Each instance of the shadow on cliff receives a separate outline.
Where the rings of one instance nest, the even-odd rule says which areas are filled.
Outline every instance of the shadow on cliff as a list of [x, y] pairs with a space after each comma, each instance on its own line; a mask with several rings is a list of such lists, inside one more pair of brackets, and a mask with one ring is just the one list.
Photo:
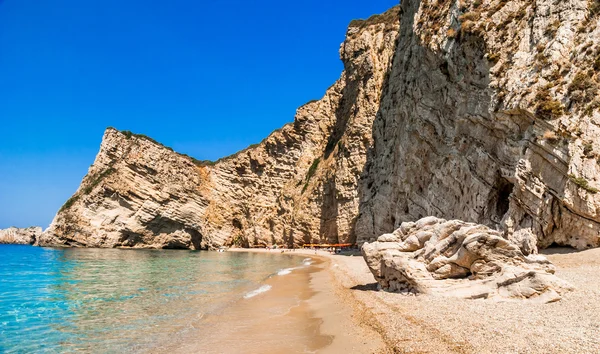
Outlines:
[[548, 247], [540, 251], [539, 253], [543, 255], [558, 255], [571, 254], [583, 252], [588, 250], [580, 250], [570, 247], [563, 246], [557, 245], [555, 242]]
[[[204, 245], [202, 235], [196, 229], [187, 226], [180, 222], [166, 217], [157, 216], [144, 225], [146, 229], [151, 234], [153, 239], [160, 235], [165, 235], [180, 234], [187, 235], [189, 239], [185, 237], [180, 238], [176, 237], [172, 237], [161, 247], [165, 249], [196, 249], [194, 250], [206, 249], [206, 245]], [[121, 233], [120, 245], [129, 246], [141, 243], [148, 243], [144, 239], [147, 235], [134, 232], [130, 230], [122, 230]]]
[[[474, 34], [460, 33], [436, 53], [424, 44], [414, 32], [414, 15], [419, 7], [419, 1], [403, 2], [400, 29], [393, 59], [383, 85], [381, 100], [372, 128], [373, 145], [369, 150], [359, 184], [359, 212], [351, 234], [358, 243], [373, 240], [382, 234], [391, 232], [403, 222], [416, 220], [431, 215], [443, 218], [454, 218], [496, 226], [508, 211], [514, 182], [502, 175], [502, 169], [514, 162], [503, 163], [497, 142], [509, 139], [505, 136], [496, 137], [485, 124], [476, 127], [467, 114], [480, 114], [483, 118], [490, 111], [491, 93], [489, 89], [491, 64], [485, 56], [487, 49], [483, 39]], [[481, 150], [486, 155], [486, 161], [501, 161], [483, 168], [471, 160]], [[486, 140], [480, 136], [494, 137]]]
[[[321, 215], [319, 232], [320, 238], [319, 242], [334, 243], [340, 243], [340, 238], [337, 218], [339, 213], [340, 201], [337, 195], [336, 178], [335, 173], [329, 173], [323, 182], [322, 187], [322, 199], [320, 214]], [[341, 146], [340, 142], [344, 134], [347, 130], [349, 122], [354, 115], [353, 108], [359, 97], [359, 84], [355, 82], [350, 82], [349, 75], [346, 75], [346, 81], [341, 97], [341, 101], [335, 112], [336, 120], [333, 130], [326, 145], [324, 153], [324, 159], [327, 160], [335, 150], [336, 146]], [[366, 77], [361, 80], [366, 83], [370, 77]], [[338, 154], [343, 152], [338, 148]], [[322, 239], [325, 235], [325, 240]], [[344, 69], [349, 70], [349, 68]]]

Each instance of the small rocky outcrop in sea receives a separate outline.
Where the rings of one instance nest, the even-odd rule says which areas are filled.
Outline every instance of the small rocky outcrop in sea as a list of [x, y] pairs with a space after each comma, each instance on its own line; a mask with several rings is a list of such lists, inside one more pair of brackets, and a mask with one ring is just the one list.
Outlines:
[[504, 238], [501, 233], [483, 225], [455, 220], [446, 220], [428, 216], [416, 222], [404, 222], [394, 233], [381, 235], [376, 242], [363, 244], [362, 251], [368, 266], [383, 289], [390, 291], [411, 294], [434, 294], [472, 299], [525, 299], [541, 302], [551, 302], [559, 300], [562, 294], [573, 289], [570, 285], [554, 275], [555, 269], [552, 263], [542, 256], [538, 255], [525, 256], [517, 245]]
[[0, 244], [34, 244], [43, 231], [41, 227], [35, 227], [21, 228], [11, 227], [7, 229], [0, 230]]

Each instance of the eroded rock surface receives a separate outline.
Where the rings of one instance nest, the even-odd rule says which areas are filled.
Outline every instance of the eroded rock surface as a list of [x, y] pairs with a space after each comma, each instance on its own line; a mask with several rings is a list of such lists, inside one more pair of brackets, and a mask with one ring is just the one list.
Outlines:
[[545, 257], [537, 255], [525, 256], [517, 245], [503, 238], [501, 233], [483, 225], [454, 220], [449, 221], [428, 216], [416, 222], [405, 222], [391, 234], [381, 235], [376, 242], [363, 244], [362, 252], [369, 267], [382, 288], [389, 291], [411, 294], [430, 294], [475, 299], [513, 300], [524, 299], [541, 302], [558, 301], [563, 293], [572, 289], [571, 286], [554, 275], [555, 268]]
[[15, 227], [11, 227], [7, 229], [0, 230], [0, 244], [17, 244], [30, 245], [35, 243], [38, 238], [42, 233], [42, 227], [17, 228]]
[[223, 245], [258, 246], [273, 244], [292, 246], [315, 242], [354, 242], [355, 236], [353, 229], [359, 206], [358, 183], [366, 161], [367, 152], [373, 143], [371, 131], [389, 66], [394, 55], [399, 23], [399, 8], [395, 7], [385, 14], [365, 21], [353, 21], [339, 50], [344, 66], [340, 79], [329, 88], [322, 99], [310, 102], [298, 109], [293, 122], [274, 132], [259, 144], [213, 163], [203, 163], [176, 153], [146, 137], [110, 129], [105, 132], [99, 154], [75, 195], [64, 205], [38, 244], [92, 247], [213, 248]]
[[555, 244], [581, 249], [600, 246], [600, 146], [600, 99], [598, 95], [600, 60], [600, 6], [598, 1], [577, 0], [499, 1], [410, 0], [401, 2], [403, 11], [396, 54], [373, 128], [374, 146], [369, 155], [362, 185], [360, 215], [356, 225], [358, 241], [373, 241], [380, 235], [396, 229], [403, 221], [414, 221], [430, 215], [479, 223], [501, 230], [527, 254]]
[[405, 0], [400, 7], [364, 21], [352, 21], [340, 50], [345, 70], [320, 100], [299, 107], [294, 122], [271, 134], [262, 142], [214, 164], [202, 165], [142, 137], [128, 136], [111, 129], [106, 132], [99, 156], [72, 200], [59, 213], [39, 243], [102, 247], [166, 247], [199, 248], [235, 244], [242, 246], [277, 244], [289, 246], [317, 242], [366, 242], [397, 229], [403, 223], [429, 216], [473, 222], [494, 228], [528, 255], [554, 244], [582, 249], [600, 246], [600, 98], [600, 5], [597, 0], [493, 0], [471, 1], [445, 0]]

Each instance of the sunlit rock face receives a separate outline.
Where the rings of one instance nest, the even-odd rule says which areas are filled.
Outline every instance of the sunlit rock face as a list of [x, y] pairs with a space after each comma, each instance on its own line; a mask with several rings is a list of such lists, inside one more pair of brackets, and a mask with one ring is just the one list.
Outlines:
[[29, 245], [34, 244], [37, 239], [42, 233], [42, 227], [17, 228], [15, 227], [11, 227], [6, 229], [0, 230], [0, 244], [18, 244]]
[[345, 68], [340, 77], [326, 92], [323, 98], [300, 107], [293, 122], [274, 132], [260, 143], [214, 163], [204, 163], [176, 153], [149, 138], [108, 128], [104, 136], [99, 154], [75, 195], [64, 205], [38, 244], [90, 247], [137, 247], [202, 249], [234, 244], [242, 246], [262, 246], [272, 244], [295, 246], [315, 242], [354, 242], [356, 237], [353, 229], [359, 208], [358, 184], [366, 162], [367, 153], [373, 144], [372, 127], [395, 48], [399, 24], [399, 6], [365, 21], [352, 21], [339, 53]]
[[259, 246], [273, 244], [291, 246], [317, 242], [367, 242], [396, 229], [402, 224], [430, 216], [487, 225], [518, 246], [525, 256], [556, 243], [580, 249], [600, 246], [600, 180], [598, 73], [600, 69], [600, 6], [596, 0], [539, 1], [513, 0], [505, 1], [405, 0], [399, 7], [364, 21], [352, 21], [339, 52], [345, 68], [340, 78], [327, 90], [323, 98], [300, 107], [293, 122], [276, 131], [259, 144], [212, 164], [200, 163], [145, 138], [107, 129], [99, 154], [76, 194], [61, 210], [38, 243], [102, 247], [212, 248], [224, 245]]
[[517, 244], [526, 255], [554, 243], [580, 249], [600, 246], [599, 186], [600, 168], [598, 74], [600, 66], [600, 31], [597, 1], [578, 0], [562, 1], [403, 1], [403, 13], [395, 56], [373, 128], [374, 147], [368, 154], [364, 181], [361, 185], [361, 209], [355, 232], [359, 241], [375, 240], [378, 235], [394, 231], [404, 221], [414, 221], [426, 216], [458, 219], [483, 224], [502, 231], [504, 236]]
[[558, 301], [564, 293], [573, 289], [571, 285], [554, 276], [555, 268], [545, 257], [538, 255], [524, 255], [516, 244], [502, 237], [500, 232], [483, 225], [455, 220], [449, 221], [432, 217], [427, 217], [415, 222], [404, 222], [394, 233], [381, 235], [376, 242], [363, 244], [362, 251], [366, 261], [375, 278], [384, 290], [412, 295], [424, 294], [471, 299], [485, 299], [506, 301], [513, 300], [526, 300], [544, 303]]

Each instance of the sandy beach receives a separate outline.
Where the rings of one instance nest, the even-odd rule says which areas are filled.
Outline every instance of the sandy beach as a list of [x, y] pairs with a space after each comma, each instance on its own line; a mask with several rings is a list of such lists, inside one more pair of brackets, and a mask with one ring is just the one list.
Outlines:
[[[184, 337], [174, 337], [170, 342], [151, 349], [151, 353], [315, 353], [379, 353], [387, 350], [380, 334], [371, 327], [362, 325], [356, 319], [355, 306], [349, 292], [339, 286], [331, 271], [333, 261], [322, 253], [296, 251], [298, 252], [285, 252], [282, 256], [294, 255], [298, 260], [297, 267], [282, 270], [265, 280], [257, 293], [231, 302], [229, 306], [220, 311], [203, 315], [191, 324]], [[281, 250], [276, 251], [239, 249], [230, 249], [229, 252], [247, 252], [281, 254]]]
[[[536, 304], [524, 301], [500, 302], [446, 298], [425, 295], [409, 296], [377, 290], [377, 285], [361, 255], [335, 255], [322, 251], [302, 250], [284, 252], [313, 259], [311, 267], [293, 270], [289, 275], [267, 279], [271, 290], [248, 301], [242, 302], [222, 316], [239, 316], [254, 318], [254, 322], [237, 327], [217, 328], [222, 335], [202, 347], [198, 347], [193, 340], [170, 351], [179, 353], [202, 352], [235, 352], [240, 348], [249, 353], [288, 353], [292, 352], [331, 353], [599, 353], [600, 347], [600, 249], [577, 252], [565, 249], [552, 249], [545, 252], [558, 268], [557, 275], [575, 286], [576, 290], [568, 294], [560, 301], [548, 304]], [[269, 312], [290, 305], [282, 303], [286, 298], [297, 300], [285, 313], [275, 314]], [[210, 320], [216, 328], [221, 323], [232, 323], [232, 318], [224, 319], [216, 317]], [[283, 252], [280, 250], [261, 250], [231, 249], [237, 252]]]
[[[311, 286], [318, 294], [309, 300], [315, 315], [323, 319], [319, 332], [333, 336], [332, 344], [318, 351], [325, 353], [337, 353], [349, 350], [362, 353], [383, 353], [387, 352], [412, 353], [600, 353], [600, 248], [578, 252], [568, 249], [555, 248], [543, 252], [558, 268], [557, 275], [575, 286], [575, 291], [566, 294], [560, 302], [546, 304], [536, 304], [524, 301], [508, 302], [496, 302], [481, 300], [467, 300], [426, 296], [409, 296], [378, 291], [375, 281], [361, 256], [335, 255], [320, 251], [316, 255], [328, 260], [322, 265], [330, 271], [312, 273]], [[297, 250], [293, 253], [315, 256], [315, 251]], [[336, 303], [344, 309], [338, 313], [334, 310]]]
[[[302, 308], [311, 321], [317, 321], [318, 325], [314, 330], [315, 339], [322, 337], [327, 337], [329, 342], [309, 352], [328, 353], [382, 353], [391, 352], [383, 337], [370, 320], [364, 316], [364, 309], [342, 282], [343, 277], [349, 272], [353, 273], [354, 269], [346, 268], [342, 271], [337, 271], [337, 260], [339, 256], [332, 255], [327, 252], [297, 249], [293, 251], [287, 250], [241, 249], [230, 249], [229, 251], [238, 252], [281, 253], [296, 255], [300, 257], [309, 257], [316, 261], [311, 267], [305, 270], [297, 270], [293, 272], [297, 275], [305, 273], [310, 277], [307, 283], [311, 290], [309, 296], [303, 299]], [[269, 306], [269, 293], [259, 301], [266, 306]], [[266, 348], [265, 353], [279, 352], [275, 348]], [[280, 278], [284, 279], [289, 284], [292, 278]], [[362, 257], [353, 257], [357, 260], [362, 260]], [[278, 284], [274, 284], [272, 289], [275, 289]]]
[[547, 304], [536, 304], [523, 301], [509, 302], [494, 302], [482, 300], [467, 300], [426, 296], [409, 296], [379, 291], [372, 275], [360, 256], [342, 256], [319, 253], [331, 260], [330, 269], [340, 287], [345, 290], [344, 301], [354, 305], [354, 313], [362, 313], [357, 323], [376, 329], [388, 347], [384, 351], [408, 353], [600, 353], [600, 248], [578, 252], [561, 248], [547, 250], [543, 253], [558, 267], [557, 275], [575, 286], [576, 290], [567, 294], [559, 302]]

